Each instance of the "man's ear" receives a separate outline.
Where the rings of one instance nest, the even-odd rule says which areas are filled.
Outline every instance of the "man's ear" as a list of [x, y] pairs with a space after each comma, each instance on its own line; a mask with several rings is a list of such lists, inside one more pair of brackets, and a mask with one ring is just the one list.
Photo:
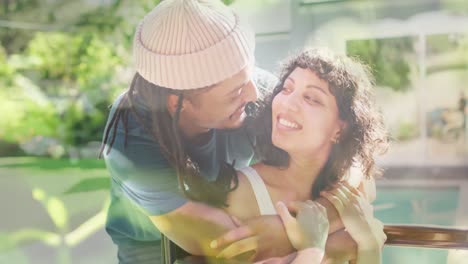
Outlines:
[[[174, 94], [169, 94], [167, 100], [167, 108], [171, 116], [173, 116], [175, 113], [176, 112], [179, 98], [179, 96]], [[182, 106], [182, 110], [184, 106], [184, 104], [183, 103]]]

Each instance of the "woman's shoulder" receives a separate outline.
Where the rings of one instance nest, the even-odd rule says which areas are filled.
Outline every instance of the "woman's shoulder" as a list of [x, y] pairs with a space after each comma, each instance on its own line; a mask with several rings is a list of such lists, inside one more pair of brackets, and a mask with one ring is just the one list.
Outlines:
[[228, 207], [225, 209], [228, 213], [235, 216], [241, 220], [246, 220], [253, 217], [260, 215], [259, 210], [257, 203], [251, 201], [256, 201], [253, 189], [246, 175], [240, 170], [237, 171], [238, 184], [237, 188], [228, 194]]
[[356, 188], [362, 192], [369, 202], [373, 202], [376, 198], [376, 185], [375, 180], [373, 177], [367, 178], [364, 174], [361, 167], [358, 165], [354, 165], [349, 169], [348, 173], [348, 177], [347, 180], [350, 185]]
[[277, 170], [278, 169], [273, 166], [267, 165], [263, 163], [260, 162], [251, 166], [259, 176], [267, 187], [269, 189], [273, 189], [277, 188], [278, 183], [275, 181], [278, 179], [277, 174]]

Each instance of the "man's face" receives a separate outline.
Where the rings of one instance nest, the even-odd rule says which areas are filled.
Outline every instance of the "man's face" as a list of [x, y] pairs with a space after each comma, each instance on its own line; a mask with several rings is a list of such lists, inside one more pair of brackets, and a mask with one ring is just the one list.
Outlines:
[[184, 103], [183, 111], [181, 113], [181, 123], [186, 123], [181, 126], [191, 129], [190, 133], [202, 133], [214, 128], [217, 129], [230, 129], [237, 128], [241, 126], [246, 116], [245, 110], [246, 104], [257, 100], [257, 90], [251, 78], [252, 67], [246, 67], [232, 77], [204, 91], [196, 93], [188, 98]]

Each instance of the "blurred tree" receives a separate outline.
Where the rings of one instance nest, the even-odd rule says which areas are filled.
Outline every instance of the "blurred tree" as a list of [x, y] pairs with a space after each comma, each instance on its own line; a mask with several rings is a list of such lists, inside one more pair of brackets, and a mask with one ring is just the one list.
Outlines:
[[347, 43], [347, 54], [357, 58], [370, 66], [374, 75], [377, 85], [390, 87], [394, 90], [399, 91], [404, 91], [409, 88], [410, 80], [410, 65], [405, 55], [407, 55], [413, 51], [412, 38], [396, 38], [394, 39], [383, 39], [361, 40], [354, 40]]
[[428, 65], [427, 69], [427, 73], [430, 74], [443, 71], [452, 70], [463, 70], [468, 68], [467, 46], [468, 35], [465, 34], [455, 33], [451, 34], [441, 34], [429, 35], [426, 40], [427, 46], [427, 51], [428, 55], [436, 55], [438, 58]]
[[[17, 152], [17, 145], [36, 135], [56, 137], [59, 121], [55, 106], [40, 96], [40, 89], [32, 82], [22, 74], [21, 70], [35, 64], [32, 60], [18, 55], [8, 56], [0, 45], [0, 88], [0, 112], [4, 115], [0, 120], [0, 139], [2, 146], [9, 144], [9, 149], [16, 149], [12, 152]], [[15, 154], [6, 151], [0, 154]]]
[[35, 8], [39, 5], [39, 1], [37, 0], [4, 0], [2, 4], [4, 6], [3, 7], [0, 11], [0, 15], [4, 16], [15, 12], [22, 11]]
[[0, 85], [5, 88], [11, 86], [12, 84], [14, 73], [14, 69], [8, 64], [7, 59], [7, 55], [3, 47], [0, 44]]
[[[10, 114], [8, 124], [0, 133], [11, 141], [22, 142], [35, 135], [41, 135], [59, 138], [65, 146], [81, 146], [92, 140], [100, 141], [105, 124], [108, 108], [116, 94], [128, 85], [126, 71], [130, 71], [131, 47], [136, 26], [142, 17], [158, 4], [161, 0], [113, 0], [98, 4], [85, 0], [61, 0], [53, 1], [19, 0], [3, 2], [2, 16], [9, 22], [7, 30], [0, 32], [0, 39], [6, 48], [0, 50], [0, 83], [12, 86], [22, 86], [26, 83], [43, 93], [46, 102], [40, 100], [27, 92], [23, 94], [3, 93], [2, 98], [15, 104], [3, 104]], [[227, 5], [234, 1], [224, 0]], [[18, 75], [23, 81], [18, 83]], [[24, 87], [20, 87], [22, 91], [28, 91]]]
[[36, 58], [40, 61], [32, 70], [31, 76], [38, 76], [36, 81], [43, 89], [51, 99], [56, 101], [62, 121], [60, 125], [60, 137], [65, 145], [80, 146], [92, 141], [100, 141], [105, 124], [105, 118], [108, 111], [107, 107], [112, 101], [115, 90], [120, 89], [125, 85], [115, 80], [117, 66], [122, 65], [122, 61], [118, 56], [112, 43], [105, 42], [94, 33], [82, 33], [75, 35], [63, 33], [37, 33], [33, 40], [28, 44], [28, 55]]

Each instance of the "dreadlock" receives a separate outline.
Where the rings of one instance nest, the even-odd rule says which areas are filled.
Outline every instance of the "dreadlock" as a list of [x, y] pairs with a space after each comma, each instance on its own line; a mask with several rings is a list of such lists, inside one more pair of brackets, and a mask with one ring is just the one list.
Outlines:
[[[197, 163], [192, 161], [191, 157], [187, 154], [185, 142], [178, 124], [184, 96], [189, 96], [189, 92], [184, 92], [159, 86], [149, 82], [136, 72], [133, 78], [130, 87], [116, 107], [116, 109], [107, 126], [104, 133], [104, 138], [99, 157], [101, 158], [105, 150], [109, 154], [115, 141], [117, 128], [121, 121], [124, 129], [124, 147], [127, 147], [128, 141], [128, 121], [129, 115], [133, 115], [141, 126], [153, 137], [158, 144], [163, 155], [176, 170], [179, 187], [183, 192], [186, 197], [192, 200], [204, 202], [218, 207], [227, 206], [226, 202], [228, 193], [236, 188], [238, 184], [234, 164], [221, 163], [219, 174], [216, 181], [210, 182], [200, 175], [200, 169]], [[173, 118], [167, 109], [167, 97], [172, 94], [178, 96], [177, 107]], [[137, 95], [145, 106], [149, 108], [149, 115], [143, 115], [135, 108]], [[230, 187], [233, 180], [234, 186]]]

